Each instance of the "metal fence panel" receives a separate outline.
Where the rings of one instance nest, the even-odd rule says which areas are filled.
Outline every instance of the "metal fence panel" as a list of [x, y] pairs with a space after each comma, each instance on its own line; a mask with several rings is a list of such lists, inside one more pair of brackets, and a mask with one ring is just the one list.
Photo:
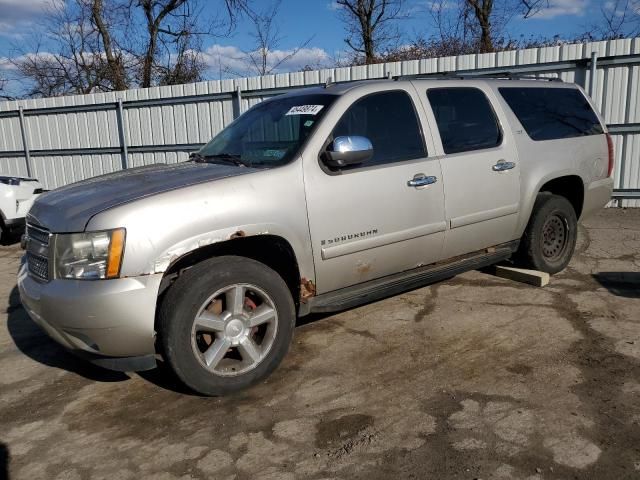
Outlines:
[[[241, 113], [263, 100], [288, 89], [321, 84], [330, 79], [339, 82], [403, 75], [424, 75], [457, 72], [483, 74], [513, 71], [541, 77], [559, 76], [563, 81], [578, 83], [590, 92], [607, 123], [613, 127], [616, 150], [616, 188], [640, 190], [640, 38], [625, 39], [471, 55], [465, 55], [360, 66], [330, 68], [246, 78], [209, 81], [183, 85], [53, 98], [0, 102], [0, 174], [37, 176], [47, 188], [55, 188], [68, 183], [121, 169], [160, 162], [173, 163], [186, 160], [189, 152], [206, 142]], [[619, 205], [640, 206], [639, 200], [621, 200]], [[591, 67], [596, 66], [592, 86]], [[595, 66], [591, 61], [595, 53]]]
[[18, 157], [10, 157], [2, 158], [0, 162], [0, 175], [4, 175], [27, 176], [26, 166], [24, 156]]

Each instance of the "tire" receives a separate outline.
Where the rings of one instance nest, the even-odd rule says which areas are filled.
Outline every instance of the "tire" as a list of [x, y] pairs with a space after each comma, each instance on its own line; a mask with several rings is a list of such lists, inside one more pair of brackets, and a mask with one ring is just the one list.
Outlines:
[[577, 219], [575, 211], [570, 202], [564, 197], [548, 193], [539, 193], [536, 199], [530, 219], [522, 238], [516, 260], [522, 266], [552, 274], [562, 271], [568, 264], [574, 252], [577, 238]]
[[274, 271], [263, 264], [247, 258], [234, 256], [223, 256], [204, 261], [185, 271], [169, 289], [160, 307], [158, 331], [162, 355], [181, 381], [193, 390], [203, 395], [214, 396], [224, 395], [244, 389], [264, 379], [276, 369], [286, 354], [292, 339], [296, 320], [295, 307], [290, 291], [282, 278]]

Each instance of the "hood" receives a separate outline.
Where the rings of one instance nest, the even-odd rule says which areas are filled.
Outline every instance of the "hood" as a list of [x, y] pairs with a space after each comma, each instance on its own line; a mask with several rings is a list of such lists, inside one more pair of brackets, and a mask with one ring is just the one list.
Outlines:
[[96, 177], [68, 185], [41, 195], [36, 201], [27, 216], [27, 222], [43, 226], [53, 232], [82, 232], [91, 218], [102, 211], [149, 196], [193, 185], [252, 172], [256, 169], [234, 166], [189, 162], [171, 165], [159, 164], [129, 169]]

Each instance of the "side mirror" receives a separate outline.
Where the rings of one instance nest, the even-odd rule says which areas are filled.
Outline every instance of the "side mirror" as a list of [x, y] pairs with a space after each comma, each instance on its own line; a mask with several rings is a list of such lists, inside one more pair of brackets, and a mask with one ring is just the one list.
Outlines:
[[360, 164], [370, 159], [373, 155], [373, 146], [368, 138], [361, 136], [340, 136], [335, 138], [331, 146], [323, 153], [322, 158], [324, 163], [331, 168], [340, 168], [348, 166]]

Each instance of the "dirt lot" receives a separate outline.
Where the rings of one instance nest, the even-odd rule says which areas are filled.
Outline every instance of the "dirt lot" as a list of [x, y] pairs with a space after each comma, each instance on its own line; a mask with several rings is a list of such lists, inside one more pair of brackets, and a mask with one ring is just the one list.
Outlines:
[[187, 478], [253, 479], [506, 478], [546, 479], [573, 478], [615, 479], [640, 478], [640, 209], [604, 211], [581, 227], [578, 251], [569, 269], [554, 278], [543, 290], [474, 271], [426, 288], [332, 316], [316, 317], [298, 327], [292, 351], [280, 369], [265, 383], [235, 397], [212, 399], [189, 395], [164, 371], [124, 375], [95, 368], [71, 356], [47, 338], [29, 319], [20, 306], [14, 280], [21, 252], [17, 246], [0, 247], [0, 294], [7, 306], [0, 316], [0, 478], [4, 467], [11, 479], [99, 478], [118, 479], [149, 477], [160, 479]]

